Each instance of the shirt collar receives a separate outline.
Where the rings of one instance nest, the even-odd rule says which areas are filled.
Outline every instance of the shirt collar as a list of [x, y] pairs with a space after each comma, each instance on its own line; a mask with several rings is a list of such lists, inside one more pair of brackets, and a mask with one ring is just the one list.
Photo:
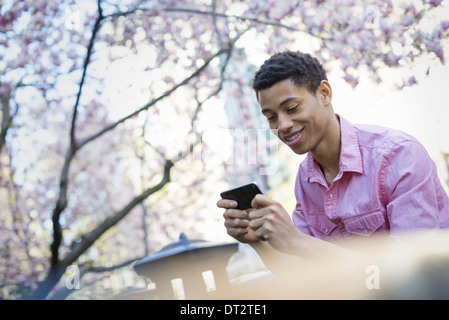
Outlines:
[[[363, 164], [355, 127], [347, 120], [337, 114], [336, 115], [340, 122], [341, 140], [341, 147], [339, 165], [340, 172], [352, 172], [363, 173]], [[322, 173], [319, 164], [315, 161], [309, 151], [306, 158], [307, 164], [307, 178], [312, 182], [317, 177], [323, 174]]]

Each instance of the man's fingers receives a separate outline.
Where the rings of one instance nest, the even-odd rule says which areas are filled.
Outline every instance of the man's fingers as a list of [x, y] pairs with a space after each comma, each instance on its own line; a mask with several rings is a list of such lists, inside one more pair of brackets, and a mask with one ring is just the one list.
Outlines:
[[249, 230], [248, 228], [227, 228], [227, 232], [230, 236], [235, 237], [239, 237], [247, 234]]
[[252, 207], [257, 209], [269, 206], [276, 203], [277, 202], [273, 200], [269, 197], [265, 195], [261, 194], [257, 194], [253, 199], [251, 203], [251, 205]]
[[238, 204], [237, 203], [236, 201], [232, 200], [225, 199], [221, 199], [219, 200], [218, 200], [216, 205], [221, 208], [226, 209], [236, 208]]
[[256, 237], [262, 240], [266, 240], [270, 232], [272, 223], [271, 224], [271, 220], [273, 219], [275, 207], [273, 206], [266, 207], [262, 207], [261, 209], [256, 209], [248, 213], [249, 224], [249, 228], [253, 230]]
[[259, 218], [260, 219], [254, 219], [250, 220], [248, 226], [255, 231], [256, 230], [260, 228], [264, 223], [264, 220]]
[[272, 206], [268, 206], [266, 207], [262, 207], [259, 209], [254, 209], [248, 212], [248, 218], [249, 220], [253, 220], [262, 218], [267, 217], [271, 215], [276, 213], [276, 207]]
[[230, 228], [247, 228], [249, 225], [249, 220], [236, 218], [237, 219], [225, 219], [225, 227]]
[[264, 217], [265, 210], [263, 208], [261, 209], [253, 210], [249, 212], [248, 213], [248, 218], [249, 220], [253, 220], [258, 219]]
[[264, 228], [260, 228], [254, 231], [254, 233], [255, 237], [261, 240], [265, 240], [264, 241], [268, 240], [269, 236], [268, 235], [263, 229]]
[[248, 213], [244, 210], [231, 209], [227, 209], [223, 214], [223, 217], [226, 219], [248, 219]]

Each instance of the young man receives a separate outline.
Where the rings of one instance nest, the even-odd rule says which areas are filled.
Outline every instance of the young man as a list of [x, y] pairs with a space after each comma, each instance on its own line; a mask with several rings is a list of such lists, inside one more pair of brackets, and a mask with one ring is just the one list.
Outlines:
[[226, 209], [224, 216], [227, 232], [238, 241], [249, 244], [263, 257], [280, 252], [299, 257], [322, 257], [337, 251], [346, 252], [340, 244], [350, 244], [375, 234], [385, 234], [394, 237], [408, 230], [449, 228], [449, 199], [438, 178], [436, 168], [423, 146], [414, 138], [396, 130], [370, 125], [353, 125], [332, 110], [332, 88], [320, 63], [310, 55], [297, 52], [284, 52], [276, 54], [266, 61], [255, 75], [253, 85], [262, 112], [266, 117], [272, 131], [297, 154], [308, 154], [298, 170], [295, 186], [296, 207], [291, 218], [281, 204], [264, 195], [257, 195], [252, 202], [253, 209], [243, 211], [235, 209], [236, 203], [230, 200], [219, 200], [217, 206]]

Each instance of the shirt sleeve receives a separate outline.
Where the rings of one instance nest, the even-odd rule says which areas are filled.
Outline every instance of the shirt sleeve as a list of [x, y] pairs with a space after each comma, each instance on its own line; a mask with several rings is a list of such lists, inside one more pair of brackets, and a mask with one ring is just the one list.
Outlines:
[[387, 214], [389, 221], [391, 234], [402, 230], [423, 229], [430, 229], [439, 228], [439, 202], [436, 188], [439, 183], [436, 167], [424, 148], [418, 141], [408, 140], [400, 144], [397, 144], [390, 153], [384, 156], [379, 189], [384, 192], [384, 197], [387, 202]]

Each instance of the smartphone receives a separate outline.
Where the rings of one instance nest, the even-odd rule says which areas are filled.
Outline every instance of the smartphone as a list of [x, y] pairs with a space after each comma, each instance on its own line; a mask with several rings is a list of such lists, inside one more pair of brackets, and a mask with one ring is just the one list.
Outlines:
[[254, 197], [258, 194], [263, 194], [256, 182], [252, 182], [226, 191], [225, 191], [220, 194], [223, 199], [235, 200], [239, 205], [235, 209], [244, 210], [251, 208], [251, 203]]

